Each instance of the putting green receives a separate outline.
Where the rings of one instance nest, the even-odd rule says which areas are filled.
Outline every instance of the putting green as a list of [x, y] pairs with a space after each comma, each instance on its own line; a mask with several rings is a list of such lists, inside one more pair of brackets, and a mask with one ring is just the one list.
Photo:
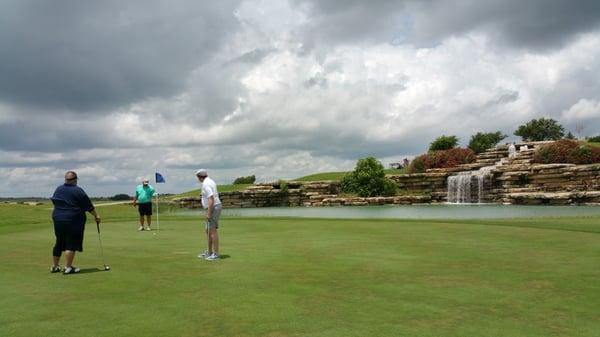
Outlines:
[[201, 220], [193, 217], [161, 214], [159, 234], [137, 231], [136, 212], [131, 206], [117, 205], [98, 208], [105, 221], [102, 227], [102, 242], [110, 271], [103, 271], [95, 224], [88, 222], [83, 253], [77, 255], [75, 264], [84, 271], [77, 275], [49, 274], [53, 234], [49, 206], [0, 205], [0, 335], [9, 336], [355, 336], [600, 336], [600, 217], [574, 218], [454, 221], [267, 218], [223, 218], [220, 233], [223, 259], [213, 263], [195, 257], [204, 247]]

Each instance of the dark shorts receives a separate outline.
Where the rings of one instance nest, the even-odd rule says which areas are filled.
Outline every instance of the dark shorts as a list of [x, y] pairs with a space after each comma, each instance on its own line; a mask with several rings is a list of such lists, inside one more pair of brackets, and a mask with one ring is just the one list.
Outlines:
[[77, 222], [54, 222], [54, 229], [55, 233], [56, 241], [53, 251], [53, 256], [60, 256], [62, 252], [66, 250], [83, 252], [82, 244], [84, 235], [85, 223]]
[[138, 209], [140, 216], [145, 216], [143, 215], [150, 216], [152, 215], [152, 203], [150, 202], [148, 203], [139, 203], [138, 205]]

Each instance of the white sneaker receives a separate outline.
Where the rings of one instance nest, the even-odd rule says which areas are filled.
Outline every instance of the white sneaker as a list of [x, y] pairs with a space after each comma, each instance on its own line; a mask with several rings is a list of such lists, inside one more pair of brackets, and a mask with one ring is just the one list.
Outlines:
[[199, 254], [198, 257], [199, 258], [206, 258], [211, 255], [213, 254], [209, 253], [206, 249], [205, 251]]
[[151, 229], [149, 226], [147, 227], [146, 228], [147, 231], [151, 231]]
[[219, 258], [220, 257], [216, 254], [214, 253], [209, 256], [205, 258], [205, 260], [210, 261], [218, 260]]
[[138, 229], [139, 231], [143, 231], [144, 229], [143, 225], [142, 227], [141, 225]]
[[66, 267], [64, 270], [63, 274], [66, 274], [64, 275], [79, 273], [81, 269], [73, 266], [71, 267]]

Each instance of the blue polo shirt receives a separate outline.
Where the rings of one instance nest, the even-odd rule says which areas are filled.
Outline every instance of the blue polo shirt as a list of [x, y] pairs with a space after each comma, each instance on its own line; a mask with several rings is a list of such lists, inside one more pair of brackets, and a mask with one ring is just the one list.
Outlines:
[[75, 185], [65, 184], [57, 187], [51, 199], [54, 205], [54, 209], [52, 215], [52, 217], [55, 222], [72, 222], [85, 223], [86, 217], [85, 212], [91, 212], [94, 208], [93, 204], [83, 189]]

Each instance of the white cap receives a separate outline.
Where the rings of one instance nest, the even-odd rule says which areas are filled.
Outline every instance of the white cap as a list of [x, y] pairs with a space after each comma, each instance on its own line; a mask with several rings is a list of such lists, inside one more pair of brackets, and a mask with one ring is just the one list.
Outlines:
[[207, 175], [207, 170], [205, 169], [198, 169], [196, 172], [196, 176], [207, 176], [208, 174]]

